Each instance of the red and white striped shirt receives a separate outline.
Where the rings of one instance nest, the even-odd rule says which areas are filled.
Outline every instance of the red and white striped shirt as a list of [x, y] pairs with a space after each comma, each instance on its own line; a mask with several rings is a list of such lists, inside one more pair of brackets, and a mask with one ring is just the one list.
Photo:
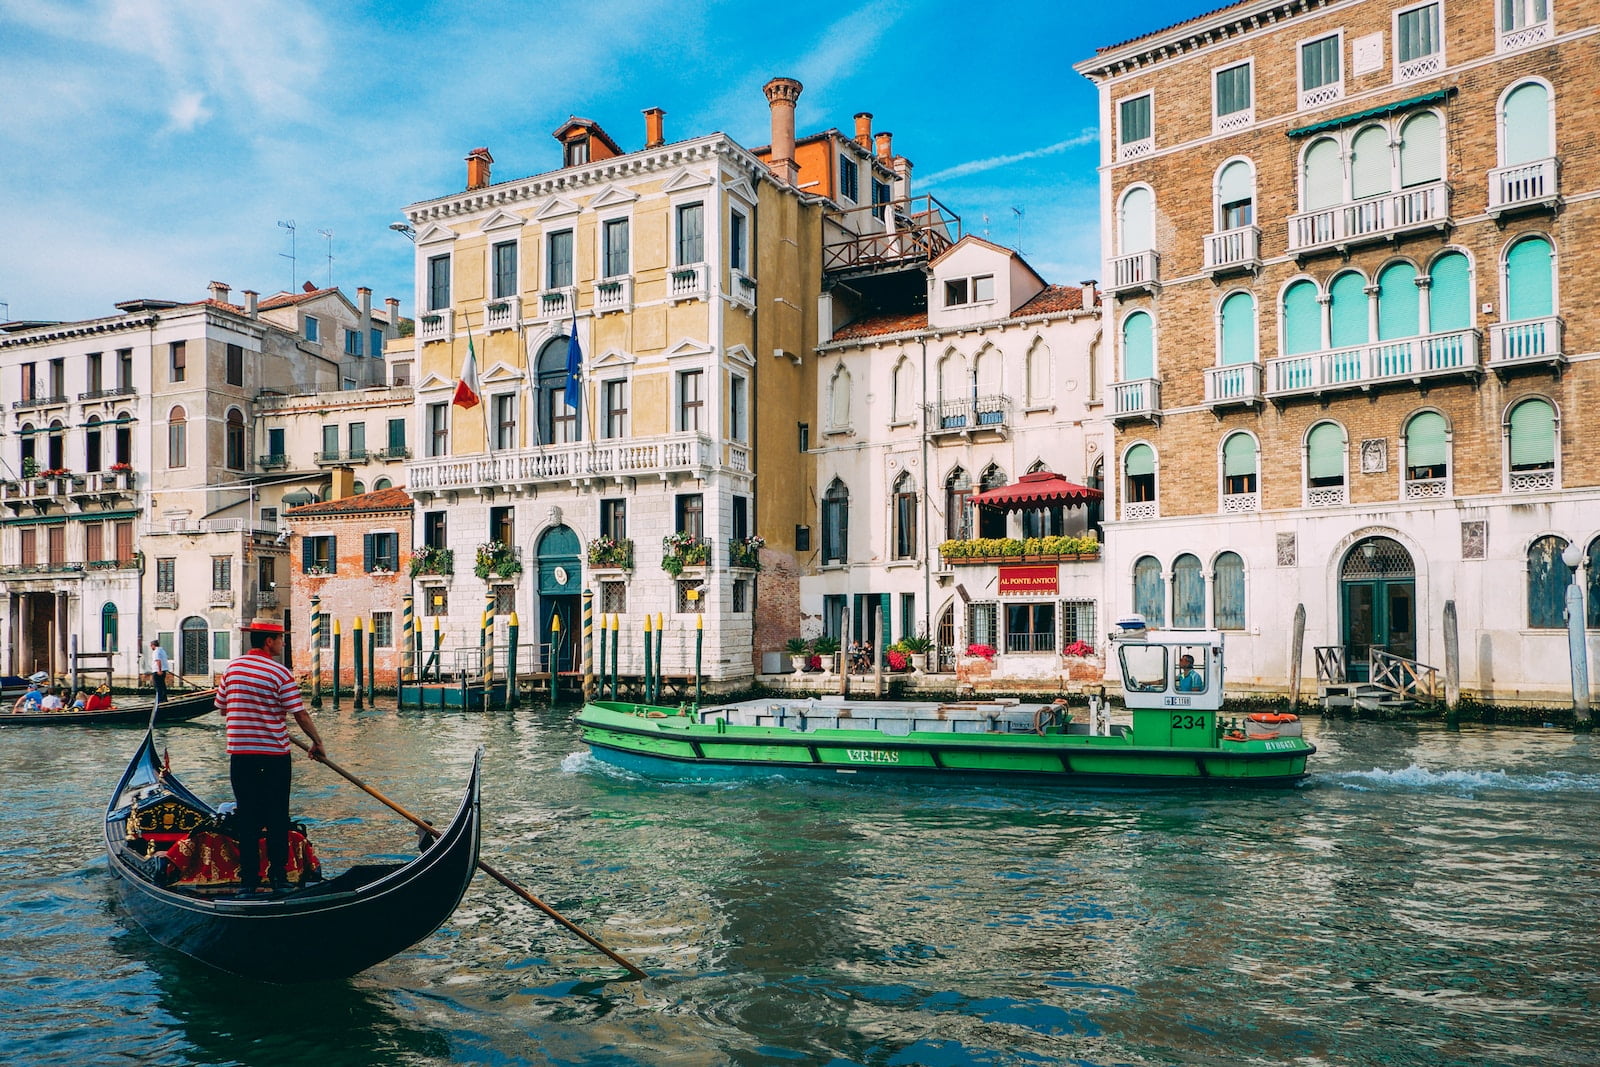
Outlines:
[[304, 707], [298, 682], [288, 668], [274, 659], [263, 649], [255, 649], [231, 663], [224, 671], [217, 689], [216, 708], [226, 716], [227, 753], [234, 754], [288, 755], [291, 750], [285, 719]]

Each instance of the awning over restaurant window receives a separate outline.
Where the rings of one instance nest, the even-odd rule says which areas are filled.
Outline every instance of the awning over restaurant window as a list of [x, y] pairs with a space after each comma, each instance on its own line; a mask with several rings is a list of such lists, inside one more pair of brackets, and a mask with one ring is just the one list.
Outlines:
[[975, 504], [1006, 510], [1023, 510], [1054, 505], [1078, 505], [1104, 497], [1101, 490], [1072, 483], [1059, 474], [1047, 471], [1037, 471], [1022, 476], [1017, 482], [975, 494], [969, 499]]

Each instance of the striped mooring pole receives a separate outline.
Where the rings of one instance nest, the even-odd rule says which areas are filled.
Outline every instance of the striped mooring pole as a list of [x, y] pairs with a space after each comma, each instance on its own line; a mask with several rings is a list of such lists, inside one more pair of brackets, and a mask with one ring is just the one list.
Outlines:
[[589, 589], [584, 589], [582, 595], [583, 677], [583, 699], [586, 704], [594, 698], [594, 647], [593, 624], [593, 592]]
[[487, 593], [481, 622], [480, 645], [482, 664], [482, 687], [484, 710], [489, 709], [492, 682], [493, 652], [493, 632], [495, 613], [495, 594], [492, 586]]
[[321, 653], [324, 618], [320, 610], [320, 596], [314, 595], [311, 599], [310, 611], [312, 620], [311, 631], [312, 655], [312, 694], [311, 707], [316, 708], [322, 707], [322, 660]]
[[398, 658], [396, 666], [396, 678], [397, 700], [402, 708], [405, 677], [405, 666], [409, 661], [411, 668], [411, 678], [413, 682], [420, 682], [420, 636], [417, 632], [415, 624], [415, 595], [409, 592], [402, 595], [402, 653]]

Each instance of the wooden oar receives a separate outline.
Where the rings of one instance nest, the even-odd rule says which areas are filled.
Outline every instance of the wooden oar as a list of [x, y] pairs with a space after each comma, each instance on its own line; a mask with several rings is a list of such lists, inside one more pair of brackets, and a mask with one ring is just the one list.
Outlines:
[[[626, 969], [631, 979], [643, 979], [648, 976], [643, 970], [605, 945], [523, 887], [480, 858], [477, 867], [527, 902], [538, 908], [577, 936]], [[430, 836], [437, 837], [440, 832], [430, 823], [409, 811], [331, 760], [324, 758], [318, 761], [406, 819]], [[309, 753], [311, 747], [297, 735], [289, 738], [296, 746]]]

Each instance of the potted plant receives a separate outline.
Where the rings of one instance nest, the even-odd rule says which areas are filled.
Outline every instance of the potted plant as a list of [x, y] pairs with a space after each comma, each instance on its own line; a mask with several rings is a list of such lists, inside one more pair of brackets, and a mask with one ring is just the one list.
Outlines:
[[825, 672], [832, 673], [837, 669], [837, 657], [840, 650], [840, 641], [836, 638], [823, 636], [818, 638], [813, 642], [812, 649], [816, 656], [820, 658], [820, 665]]
[[912, 669], [918, 673], [927, 673], [927, 655], [933, 645], [931, 639], [923, 635], [910, 635], [901, 639], [900, 646], [910, 656]]
[[680, 575], [686, 566], [705, 566], [708, 555], [707, 542], [687, 532], [678, 531], [663, 538], [663, 553], [662, 568], [674, 577]]
[[812, 643], [801, 637], [792, 637], [786, 643], [783, 650], [790, 656], [792, 670], [796, 673], [800, 673], [806, 670], [812, 647]]
[[757, 571], [761, 569], [759, 553], [766, 543], [761, 536], [755, 535], [744, 538], [736, 538], [730, 541], [730, 565], [734, 567], [746, 568]]
[[453, 550], [446, 547], [423, 545], [413, 552], [409, 567], [409, 576], [414, 577], [421, 575], [453, 575]]
[[497, 540], [478, 545], [475, 556], [474, 573], [479, 579], [488, 580], [491, 576], [501, 578], [511, 578], [522, 572], [522, 563], [516, 558], [515, 549]]
[[629, 539], [603, 535], [590, 541], [588, 547], [588, 560], [591, 567], [631, 569], [633, 565], [633, 542]]

